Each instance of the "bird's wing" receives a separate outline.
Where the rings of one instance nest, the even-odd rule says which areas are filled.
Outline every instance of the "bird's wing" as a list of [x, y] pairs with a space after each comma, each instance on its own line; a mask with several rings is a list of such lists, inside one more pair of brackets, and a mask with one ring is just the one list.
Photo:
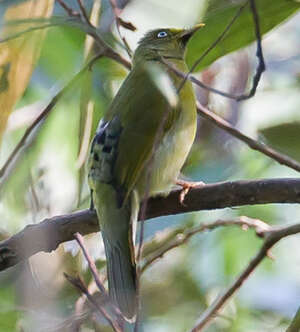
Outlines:
[[[112, 183], [116, 188], [120, 194], [120, 205], [126, 200], [134, 187], [143, 169], [148, 164], [155, 149], [166, 132], [170, 127], [176, 117], [177, 108], [170, 104], [170, 100], [148, 73], [148, 70], [141, 70], [137, 72], [133, 70], [128, 77], [116, 96], [107, 114], [98, 128], [98, 133], [95, 138], [97, 143], [92, 150], [94, 150], [93, 163], [100, 165], [100, 176], [102, 181]], [[95, 161], [95, 152], [97, 155]]]

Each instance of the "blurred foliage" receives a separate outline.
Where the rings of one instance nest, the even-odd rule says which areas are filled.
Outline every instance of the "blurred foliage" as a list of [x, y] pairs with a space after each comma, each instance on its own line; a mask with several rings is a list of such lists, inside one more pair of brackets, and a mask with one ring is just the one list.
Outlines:
[[[209, 1], [209, 5], [203, 20], [206, 24], [204, 33], [198, 32], [192, 40], [187, 57], [187, 61], [188, 65], [192, 65], [202, 53], [210, 47], [212, 42], [216, 40], [222, 33], [245, 1], [241, 0], [237, 1], [217, 0]], [[205, 68], [221, 56], [245, 46], [256, 39], [252, 15], [249, 4], [248, 4], [237, 19], [233, 24], [223, 40], [217, 44], [205, 58], [197, 68], [199, 70]], [[300, 9], [300, 2], [293, 0], [264, 0], [260, 1], [256, 1], [256, 5], [258, 14], [261, 34], [265, 34], [297, 11]], [[202, 37], [205, 33], [205, 38]]]
[[288, 332], [296, 332], [300, 330], [300, 308], [299, 308], [292, 322], [287, 331]]
[[300, 150], [298, 144], [300, 141], [300, 122], [294, 122], [292, 123], [286, 123], [280, 124], [276, 126], [271, 126], [267, 128], [259, 130], [260, 132], [265, 138], [267, 143], [272, 146], [278, 150], [283, 152], [287, 154], [291, 157], [299, 161], [300, 161]]
[[[15, 104], [24, 92], [28, 84], [36, 62], [39, 56], [45, 34], [45, 31], [39, 31], [29, 35], [21, 36], [17, 39], [8, 41], [0, 44], [0, 103], [1, 107], [0, 118], [0, 142], [9, 116], [12, 111]], [[47, 17], [51, 16], [53, 8], [54, 0], [36, 1], [33, 0], [10, 7], [6, 10], [4, 20], [7, 21], [38, 17]], [[1, 37], [21, 32], [16, 26], [6, 26], [1, 32]], [[18, 70], [22, 67], [22, 71]]]
[[[97, 125], [128, 71], [109, 59], [102, 58], [94, 66], [59, 102], [41, 127], [36, 137], [11, 173], [0, 195], [1, 239], [16, 232], [29, 223], [38, 222], [44, 218], [90, 206], [85, 166], [77, 159], [83, 143], [89, 117], [91, 138]], [[248, 263], [262, 243], [253, 232], [235, 228], [223, 228], [209, 233], [197, 234], [184, 245], [170, 251], [144, 272], [142, 281], [144, 331], [188, 331], [202, 312]], [[268, 69], [259, 85], [257, 95], [251, 100], [239, 104], [197, 89], [200, 100], [247, 133], [263, 136], [267, 143], [299, 160], [299, 100], [290, 98], [292, 92], [299, 88], [299, 40], [300, 28], [299, 12], [294, 18], [290, 18], [300, 6], [299, 1], [285, 0], [256, 0], [263, 34], [270, 31], [262, 43]], [[110, 331], [104, 320], [92, 314], [89, 306], [76, 290], [64, 279], [63, 272], [73, 275], [80, 274], [95, 296], [99, 297], [84, 259], [76, 244], [69, 242], [50, 254], [39, 253], [30, 259], [30, 264], [22, 264], [0, 274], [0, 332], [69, 331], [76, 320], [82, 323], [82, 331]], [[80, 69], [95, 49], [88, 47], [85, 33], [89, 28], [69, 18], [56, 2], [51, 19], [32, 19], [7, 26], [25, 30], [33, 24], [50, 23], [52, 28], [39, 31], [39, 51], [32, 47], [35, 57], [26, 76], [31, 78], [22, 97], [15, 106], [14, 117], [10, 117], [1, 148], [0, 161], [2, 165], [28, 126], [43, 108], [38, 102], [46, 105], [57, 90]], [[209, 328], [207, 332], [258, 331], [285, 331], [300, 304], [299, 239], [290, 238], [274, 249], [275, 261], [265, 260]], [[211, 182], [268, 177], [298, 176], [295, 172], [250, 149], [200, 118], [196, 141], [182, 173], [189, 178]], [[155, 23], [157, 27], [162, 27], [171, 15], [176, 21], [186, 14], [186, 21], [192, 24], [203, 20], [207, 25], [189, 42], [187, 58], [190, 65], [212, 44], [235, 14], [243, 1], [229, 1], [221, 0], [203, 1], [202, 11], [194, 23], [197, 0], [190, 1], [190, 10], [184, 12], [170, 0], [161, 3], [150, 0], [123, 1], [122, 17], [127, 21], [129, 14], [146, 25]], [[211, 78], [210, 84], [228, 91], [234, 86], [241, 88], [239, 77], [245, 74], [249, 81], [253, 73], [247, 63], [256, 61], [253, 46], [234, 54], [227, 54], [250, 44], [255, 39], [253, 23], [249, 8], [245, 8], [222, 42], [199, 64]], [[228, 219], [243, 215], [261, 219], [274, 225], [297, 220], [300, 210], [297, 205], [272, 205], [250, 206], [159, 218], [146, 222], [146, 254], [161, 249], [161, 241], [169, 241], [187, 228], [220, 218]], [[114, 47], [124, 54], [117, 35], [112, 35], [114, 18], [108, 0], [102, 0], [97, 32]], [[99, 234], [85, 237], [86, 244], [99, 269], [101, 277], [105, 276], [104, 254]], [[146, 3], [159, 15], [156, 20], [151, 12], [141, 14], [139, 6]], [[0, 1], [1, 16], [12, 5], [19, 1]], [[288, 109], [286, 119], [272, 109], [281, 105]], [[94, 11], [96, 1], [89, 0], [84, 2], [89, 13]], [[38, 38], [37, 30], [12, 41], [19, 42], [24, 38]], [[25, 73], [24, 62], [16, 74], [18, 81]], [[122, 34], [129, 40], [134, 33], [121, 29]], [[276, 98], [284, 84], [284, 97], [280, 101]], [[66, 1], [74, 10], [79, 11], [75, 1]], [[275, 30], [269, 31], [285, 20], [286, 24]], [[245, 60], [243, 65], [237, 66], [239, 57]], [[88, 117], [88, 104], [94, 109]], [[82, 309], [80, 316], [76, 310], [79, 305]], [[26, 6], [29, 1], [21, 1]]]

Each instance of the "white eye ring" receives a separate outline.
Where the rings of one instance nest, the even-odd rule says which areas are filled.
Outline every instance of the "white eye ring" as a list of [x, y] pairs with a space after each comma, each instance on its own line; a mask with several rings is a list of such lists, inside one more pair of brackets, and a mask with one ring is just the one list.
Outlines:
[[157, 35], [158, 38], [163, 38], [168, 36], [166, 35], [168, 35], [166, 31], [160, 31]]

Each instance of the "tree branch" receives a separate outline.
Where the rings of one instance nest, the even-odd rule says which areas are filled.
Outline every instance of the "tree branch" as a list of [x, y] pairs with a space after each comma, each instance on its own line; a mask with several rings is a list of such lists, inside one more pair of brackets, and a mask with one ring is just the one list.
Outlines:
[[[187, 229], [183, 227], [172, 230], [170, 235], [168, 235], [168, 240], [162, 239], [161, 243], [156, 245], [156, 249], [152, 252], [146, 254], [141, 271], [144, 272], [152, 263], [161, 258], [169, 251], [182, 245], [188, 242], [190, 238], [196, 234], [206, 231], [214, 230], [219, 227], [226, 226], [238, 226], [245, 230], [249, 228], [254, 228], [258, 236], [261, 237], [264, 232], [271, 229], [271, 226], [258, 219], [254, 219], [244, 216], [242, 216], [237, 219], [225, 220], [218, 220], [214, 222], [206, 223], [202, 223], [198, 226]], [[149, 245], [151, 246], [151, 242]]]
[[198, 114], [214, 124], [218, 127], [224, 130], [231, 135], [242, 141], [246, 144], [252, 149], [260, 152], [276, 161], [281, 164], [291, 168], [299, 172], [300, 172], [300, 163], [294, 159], [284, 154], [280, 153], [269, 146], [256, 140], [255, 140], [248, 136], [244, 134], [240, 131], [234, 127], [228, 122], [205, 107], [198, 102], [197, 103], [197, 110]]
[[[201, 62], [208, 54], [211, 51], [220, 43], [232, 26], [237, 19], [241, 14], [244, 9], [248, 4], [247, 0], [237, 11], [236, 13], [231, 20], [227, 25], [224, 30], [221, 34], [209, 47], [193, 64], [188, 72], [183, 79], [178, 89], [178, 91], [180, 91], [191, 73], [192, 73]], [[232, 95], [226, 93], [226, 96], [230, 98], [232, 97]], [[222, 91], [216, 90], [212, 92], [218, 93]], [[205, 85], [204, 84], [203, 88], [210, 88]], [[222, 94], [221, 94], [221, 95], [225, 96]]]
[[105, 308], [98, 303], [90, 293], [88, 289], [83, 282], [80, 277], [75, 277], [75, 278], [70, 276], [66, 273], [64, 273], [65, 278], [76, 288], [83, 294], [86, 295], [87, 298], [99, 314], [104, 317], [115, 332], [122, 332], [123, 330], [122, 328], [117, 321], [114, 320], [106, 310], [106, 308]]
[[[192, 188], [185, 197], [184, 205], [180, 204], [180, 197], [181, 189], [175, 189], [166, 197], [157, 197], [149, 199], [147, 206], [146, 214], [147, 219], [162, 216], [195, 211], [207, 210], [247, 205], [278, 203], [300, 203], [300, 179], [294, 178], [288, 178], [284, 179], [267, 179], [248, 181], [238, 181], [218, 183]], [[56, 249], [60, 243], [66, 242], [74, 239], [74, 234], [78, 232], [83, 235], [99, 231], [99, 228], [96, 215], [94, 211], [84, 210], [69, 214], [46, 219], [40, 223], [26, 226], [23, 230], [6, 240], [0, 242], [0, 271], [12, 266], [25, 259], [41, 251], [50, 252]]]
[[218, 312], [224, 305], [240, 288], [250, 275], [268, 254], [269, 250], [279, 241], [283, 238], [295, 234], [300, 233], [300, 224], [290, 225], [290, 226], [274, 228], [261, 232], [261, 236], [265, 238], [264, 242], [261, 248], [258, 252], [252, 259], [244, 270], [240, 275], [233, 283], [225, 292], [225, 293], [215, 300], [215, 302], [204, 312], [191, 332], [197, 332], [201, 331], [208, 325]]

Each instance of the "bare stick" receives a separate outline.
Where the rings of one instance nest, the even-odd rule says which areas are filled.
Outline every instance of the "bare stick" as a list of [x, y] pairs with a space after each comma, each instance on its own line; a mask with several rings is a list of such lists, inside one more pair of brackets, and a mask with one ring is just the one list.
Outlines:
[[83, 238], [80, 233], [77, 232], [74, 236], [74, 237], [81, 248], [84, 255], [88, 263], [89, 267], [94, 279], [97, 286], [102, 293], [110, 304], [114, 312], [118, 317], [122, 322], [124, 320], [122, 315], [118, 309], [112, 304], [108, 294], [99, 277], [98, 272], [96, 266], [94, 262], [90, 256], [84, 244]]
[[76, 11], [75, 11], [70, 7], [62, 0], [56, 0], [60, 5], [66, 12], [69, 16], [79, 17], [81, 15]]
[[116, 25], [118, 33], [120, 38], [123, 42], [125, 48], [129, 57], [131, 58], [132, 56], [132, 51], [129, 46], [125, 37], [121, 35], [120, 26], [121, 26], [128, 30], [133, 31], [137, 30], [136, 29], [136, 28], [131, 22], [127, 22], [121, 19], [120, 15], [121, 11], [118, 6], [116, 0], [110, 0], [110, 4], [111, 4], [116, 21]]
[[249, 228], [254, 228], [258, 236], [260, 236], [267, 230], [271, 229], [269, 225], [262, 221], [257, 219], [253, 219], [248, 217], [242, 216], [235, 220], [218, 220], [214, 222], [206, 223], [202, 223], [198, 226], [190, 229], [183, 229], [182, 232], [174, 232], [174, 237], [166, 243], [163, 243], [161, 248], [156, 250], [145, 258], [143, 267], [141, 272], [143, 272], [153, 263], [164, 256], [167, 252], [184, 244], [188, 242], [190, 238], [196, 234], [206, 231], [214, 230], [216, 228], [223, 226], [238, 226], [245, 230]]
[[91, 258], [87, 251], [87, 250], [84, 245], [83, 238], [80, 233], [76, 232], [74, 236], [84, 255], [88, 263], [89, 267], [94, 279], [96, 284], [100, 291], [108, 297], [108, 295], [105, 288], [102, 283], [99, 277], [96, 266], [94, 262]]
[[106, 311], [105, 308], [101, 307], [91, 294], [89, 292], [87, 288], [84, 284], [82, 280], [78, 277], [75, 278], [68, 275], [69, 274], [64, 273], [65, 278], [76, 288], [80, 290], [83, 294], [85, 294], [89, 301], [103, 316], [107, 320], [109, 324], [115, 332], [122, 332], [122, 328], [112, 319]]
[[[284, 178], [282, 179], [267, 179], [247, 181], [237, 181], [218, 183], [192, 188], [185, 197], [185, 205], [180, 204], [180, 196], [182, 188], [174, 190], [166, 197], [155, 197], [148, 200], [145, 219], [154, 218], [159, 216], [176, 214], [195, 211], [216, 209], [246, 205], [278, 203], [300, 203], [300, 178]], [[41, 251], [50, 252], [54, 250], [62, 243], [67, 241], [74, 240], [74, 234], [78, 232], [84, 235], [99, 231], [99, 227], [95, 211], [88, 210], [78, 211], [71, 214], [58, 216], [46, 219], [39, 223], [26, 226], [23, 230], [0, 243], [0, 272]]]
[[[244, 94], [236, 95], [219, 90], [206, 85], [194, 77], [190, 75], [208, 53], [222, 40], [233, 24], [240, 15], [242, 11], [248, 3], [248, 1], [245, 2], [243, 6], [240, 7], [236, 14], [229, 23], [221, 35], [217, 39], [201, 56], [193, 65], [188, 73], [183, 73], [179, 71], [168, 63], [167, 64], [177, 75], [183, 78], [183, 79], [178, 89], [178, 93], [181, 90], [187, 79], [191, 80], [194, 83], [203, 88], [207, 90], [225, 97], [239, 101], [245, 100], [250, 98], [254, 96], [256, 92], [262, 74], [265, 70], [265, 65], [262, 48], [261, 41], [261, 35], [259, 22], [259, 18], [255, 3], [255, 0], [249, 0], [253, 19], [257, 45], [256, 55], [258, 59], [258, 65], [252, 82], [252, 86], [248, 94]], [[166, 64], [166, 60], [162, 61]]]
[[81, 12], [83, 16], [85, 21], [88, 25], [93, 26], [91, 23], [88, 15], [83, 4], [82, 0], [77, 0], [77, 2], [79, 6]]
[[299, 172], [300, 172], [300, 163], [293, 159], [273, 149], [267, 145], [251, 138], [247, 136], [234, 127], [228, 122], [211, 111], [207, 108], [202, 105], [197, 101], [197, 108], [198, 114], [211, 122], [220, 128], [224, 130], [233, 136], [247, 144], [251, 149], [256, 150], [271, 158], [281, 164], [291, 168]]
[[[236, 14], [234, 15], [232, 19], [225, 28], [221, 35], [213, 42], [210, 46], [194, 63], [189, 71], [185, 76], [182, 81], [178, 89], [178, 91], [180, 91], [191, 73], [193, 72], [200, 63], [207, 55], [211, 50], [215, 48], [217, 44], [221, 41], [230, 29], [231, 27], [237, 19], [241, 14], [243, 10], [249, 2], [247, 0], [238, 10]], [[205, 88], [209, 88], [208, 86], [204, 85], [201, 87]], [[215, 90], [214, 92], [218, 93], [222, 91]], [[231, 95], [230, 94], [226, 94], [226, 96], [228, 97], [227, 95]]]
[[[114, 50], [111, 46], [107, 44], [99, 34], [95, 27], [85, 22], [81, 21], [80, 17], [74, 15], [70, 13], [71, 18], [71, 22], [73, 26], [78, 27], [79, 23], [79, 28], [89, 35], [93, 37], [98, 45], [103, 56], [107, 57], [117, 62], [122, 65], [126, 68], [130, 70], [131, 68], [131, 63], [121, 55]], [[0, 43], [15, 39], [27, 33], [42, 29], [48, 28], [61, 25], [68, 25], [67, 23], [62, 21], [57, 23], [58, 22], [48, 22], [50, 20], [42, 19], [36, 19], [33, 21], [47, 22], [39, 26], [34, 26], [4, 38], [0, 38]], [[15, 24], [17, 23], [23, 23], [27, 20], [17, 20], [12, 22]], [[7, 26], [11, 22], [7, 22]]]
[[243, 271], [228, 289], [218, 298], [215, 301], [202, 315], [191, 332], [198, 332], [203, 330], [211, 321], [228, 300], [236, 293], [251, 274], [262, 261], [268, 254], [269, 250], [279, 241], [283, 238], [292, 235], [296, 234], [300, 232], [300, 224], [297, 224], [289, 226], [274, 228], [260, 233], [265, 238], [264, 242], [261, 248], [258, 252], [252, 259], [247, 266]]
[[258, 59], [258, 66], [255, 74], [253, 78], [252, 88], [248, 94], [246, 94], [238, 96], [237, 101], [245, 100], [250, 98], [255, 95], [258, 84], [260, 80], [262, 74], [265, 70], [265, 65], [262, 48], [261, 41], [261, 36], [258, 13], [256, 7], [255, 0], [250, 0], [250, 5], [252, 13], [252, 15], [254, 23], [255, 31], [257, 43], [257, 48], [256, 55]]

